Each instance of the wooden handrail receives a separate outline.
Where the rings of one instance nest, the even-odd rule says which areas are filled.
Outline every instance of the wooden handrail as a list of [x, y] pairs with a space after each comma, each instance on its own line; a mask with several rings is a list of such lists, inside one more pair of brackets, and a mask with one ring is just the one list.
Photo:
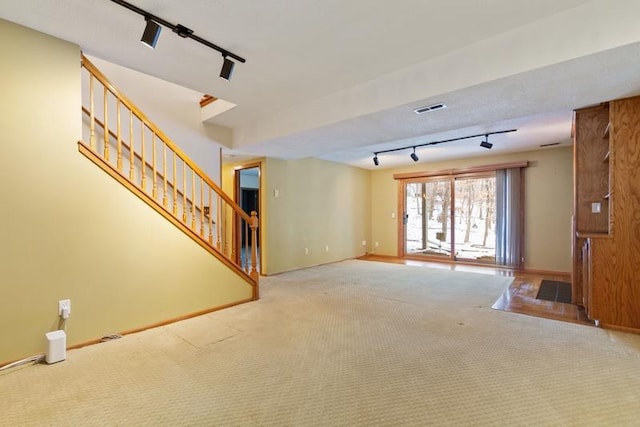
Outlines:
[[201, 246], [222, 261], [226, 265], [243, 276], [251, 279], [255, 281], [254, 291], [254, 298], [257, 294], [257, 275], [253, 276], [245, 271], [225, 257], [220, 255], [216, 249], [208, 244], [207, 242], [191, 229], [164, 210], [160, 204], [129, 181], [126, 177], [112, 165], [106, 161], [92, 149], [82, 141], [78, 141], [78, 149], [84, 155], [141, 199], [145, 201], [164, 217], [171, 222], [185, 233], [190, 236]]
[[205, 94], [199, 102], [201, 108], [202, 108], [208, 105], [213, 102], [215, 102], [218, 98], [212, 96], [207, 94]]
[[[89, 73], [89, 107], [82, 106], [82, 113], [89, 116], [90, 140], [89, 146], [79, 143], [79, 151], [137, 195], [171, 222], [193, 237], [210, 252], [238, 271], [242, 272], [252, 286], [254, 299], [258, 298], [259, 273], [257, 268], [258, 226], [259, 222], [256, 212], [247, 213], [213, 181], [135, 105], [124, 95], [83, 55], [82, 60], [83, 71]], [[102, 114], [103, 122], [96, 116], [96, 101]], [[96, 136], [96, 124], [102, 131], [102, 135]], [[94, 85], [96, 81], [103, 87], [97, 87], [97, 100]], [[128, 141], [123, 136], [122, 131], [128, 132]], [[115, 151], [115, 155], [110, 155], [110, 150]]]
[[212, 188], [224, 199], [226, 203], [233, 207], [234, 210], [238, 212], [247, 223], [251, 222], [250, 216], [234, 201], [214, 182], [163, 132], [132, 102], [118, 90], [116, 86], [93, 65], [89, 59], [82, 55], [82, 65], [89, 71], [115, 96], [121, 100], [122, 104], [128, 108], [154, 133], [179, 157]]
[[[131, 150], [130, 145], [125, 141], [121, 139], [120, 142], [122, 146], [138, 160], [142, 163], [143, 159], [137, 152]], [[95, 123], [104, 130], [105, 128], [104, 123], [98, 119], [94, 117]], [[165, 181], [165, 177], [161, 172], [156, 172], [156, 177], [161, 181]], [[112, 138], [117, 139], [117, 134], [109, 129], [108, 132]], [[83, 106], [82, 110], [86, 115], [91, 116], [90, 111]], [[182, 198], [183, 194], [182, 191], [176, 188], [176, 194]], [[151, 164], [145, 161], [145, 167], [149, 169], [154, 168]], [[167, 181], [167, 186], [173, 189], [174, 185], [171, 181]], [[192, 200], [187, 197], [186, 199], [189, 204], [192, 204]], [[199, 212], [202, 210], [196, 205], [195, 209]]]

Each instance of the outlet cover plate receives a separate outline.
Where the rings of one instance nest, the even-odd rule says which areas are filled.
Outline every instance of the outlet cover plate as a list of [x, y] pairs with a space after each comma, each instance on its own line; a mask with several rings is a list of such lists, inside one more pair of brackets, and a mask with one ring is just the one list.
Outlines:
[[71, 304], [70, 299], [66, 299], [64, 300], [60, 300], [59, 303], [59, 310], [58, 314], [62, 316], [63, 308], [67, 308], [70, 315], [71, 311]]

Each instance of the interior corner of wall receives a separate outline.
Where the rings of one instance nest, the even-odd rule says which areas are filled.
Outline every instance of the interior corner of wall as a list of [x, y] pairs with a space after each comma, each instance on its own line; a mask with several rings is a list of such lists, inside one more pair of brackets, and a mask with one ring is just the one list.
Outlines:
[[229, 149], [233, 147], [233, 130], [227, 127], [219, 125], [207, 123], [203, 123], [203, 128], [206, 135], [224, 147]]

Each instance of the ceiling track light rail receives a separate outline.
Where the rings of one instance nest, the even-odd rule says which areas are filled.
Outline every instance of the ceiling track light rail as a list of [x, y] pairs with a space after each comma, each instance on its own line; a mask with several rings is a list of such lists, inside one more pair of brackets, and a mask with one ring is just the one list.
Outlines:
[[144, 17], [147, 22], [147, 24], [141, 41], [150, 47], [154, 48], [160, 33], [160, 28], [158, 24], [169, 28], [179, 36], [183, 38], [189, 38], [219, 52], [224, 57], [223, 66], [220, 75], [224, 79], [229, 80], [235, 63], [228, 58], [231, 58], [241, 63], [245, 63], [246, 59], [234, 53], [196, 35], [193, 30], [180, 24], [175, 25], [140, 8], [123, 0], [110, 0], [113, 2]]
[[413, 161], [417, 162], [419, 159], [415, 151], [416, 148], [441, 144], [442, 143], [464, 140], [472, 138], [483, 137], [486, 139], [480, 143], [480, 146], [484, 148], [491, 149], [493, 144], [488, 142], [488, 138], [492, 135], [509, 133], [517, 131], [517, 129], [510, 129], [508, 130], [498, 131], [479, 134], [471, 135], [463, 137], [447, 139], [420, 144], [378, 151], [374, 152], [373, 162], [375, 166], [379, 165], [378, 155], [381, 154], [400, 151], [413, 148], [413, 152], [409, 155]]

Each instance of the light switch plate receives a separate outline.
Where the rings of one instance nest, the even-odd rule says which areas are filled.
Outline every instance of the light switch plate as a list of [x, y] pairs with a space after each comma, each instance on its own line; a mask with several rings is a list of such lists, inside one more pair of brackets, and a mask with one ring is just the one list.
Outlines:
[[591, 204], [591, 209], [592, 213], [601, 213], [601, 203], [597, 202]]

